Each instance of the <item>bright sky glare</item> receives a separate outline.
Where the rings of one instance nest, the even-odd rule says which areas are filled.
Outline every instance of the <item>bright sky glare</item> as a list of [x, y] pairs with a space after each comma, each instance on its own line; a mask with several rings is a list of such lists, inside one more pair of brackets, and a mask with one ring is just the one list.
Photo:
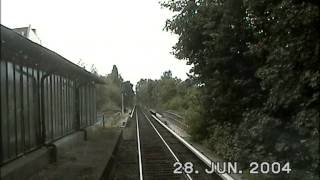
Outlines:
[[119, 1], [115, 0], [56, 0], [52, 1], [44, 0], [1, 0], [1, 24], [10, 28], [25, 27], [31, 24], [31, 27], [37, 29], [37, 33], [42, 42], [42, 45], [58, 53], [76, 64], [81, 58], [87, 65], [88, 71], [93, 63], [97, 67], [99, 74], [106, 74], [111, 72], [113, 64], [116, 64], [123, 78], [130, 81], [135, 84], [141, 78], [159, 78], [164, 71], [169, 69], [173, 71], [173, 75], [185, 80], [190, 67], [186, 65], [186, 61], [181, 61], [174, 58], [170, 53], [172, 47], [177, 40], [177, 36], [162, 30], [165, 24], [165, 20], [172, 15], [169, 11], [160, 7], [159, 0], [123, 0]]

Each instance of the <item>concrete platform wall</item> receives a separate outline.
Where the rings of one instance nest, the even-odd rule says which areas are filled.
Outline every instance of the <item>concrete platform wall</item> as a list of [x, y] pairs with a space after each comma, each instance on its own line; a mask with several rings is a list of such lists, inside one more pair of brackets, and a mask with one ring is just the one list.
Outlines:
[[1, 173], [1, 180], [16, 180], [27, 179], [31, 176], [39, 171], [44, 167], [52, 162], [54, 162], [66, 153], [74, 148], [77, 148], [78, 144], [88, 140], [90, 141], [90, 138], [95, 137], [95, 133], [96, 133], [99, 127], [97, 126], [91, 126], [87, 128], [69, 135], [58, 140], [53, 143], [27, 154], [26, 155], [11, 162], [2, 166], [0, 171]]

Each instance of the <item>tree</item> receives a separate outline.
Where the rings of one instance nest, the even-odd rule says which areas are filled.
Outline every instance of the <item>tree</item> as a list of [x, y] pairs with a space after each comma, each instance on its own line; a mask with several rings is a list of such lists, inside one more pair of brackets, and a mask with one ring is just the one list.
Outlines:
[[172, 98], [176, 97], [177, 93], [179, 88], [178, 85], [181, 81], [181, 80], [172, 77], [172, 73], [169, 69], [169, 71], [165, 71], [158, 82], [158, 87], [159, 101], [162, 101], [158, 103], [162, 104], [160, 105], [163, 109], [164, 108], [163, 106], [167, 107], [168, 105], [168, 104]]
[[117, 67], [114, 65], [111, 73], [104, 76], [101, 78], [103, 79], [105, 84], [101, 85], [97, 85], [97, 110], [101, 112], [110, 111], [120, 111], [122, 102], [121, 101], [121, 86], [120, 86], [123, 80], [121, 76], [122, 75], [119, 75]]
[[86, 69], [86, 64], [82, 59], [79, 59], [78, 63], [77, 61], [77, 65], [83, 68], [84, 69]]
[[157, 85], [158, 82], [150, 79], [142, 79], [137, 83], [136, 87], [136, 91], [137, 97], [138, 102], [145, 105], [149, 107], [155, 107], [158, 105], [158, 101], [159, 97]]
[[92, 64], [91, 67], [90, 72], [96, 75], [98, 75], [98, 71], [94, 64]]
[[119, 84], [123, 81], [121, 77], [118, 72], [118, 69], [116, 65], [113, 65], [112, 71], [110, 75], [113, 82], [119, 86], [121, 85]]
[[319, 22], [319, 4], [314, 1], [301, 1], [291, 0], [271, 1], [203, 0], [199, 1], [173, 0], [162, 3], [163, 6], [175, 12], [174, 16], [166, 22], [166, 30], [176, 33], [179, 37], [178, 41], [173, 48], [173, 53], [177, 58], [186, 60], [188, 64], [193, 64], [193, 78], [199, 83], [201, 92], [201, 115], [193, 122], [194, 130], [192, 136], [206, 142], [215, 153], [227, 159], [239, 161], [244, 165], [248, 161], [290, 161], [295, 168], [302, 169], [302, 174], [295, 177], [299, 179], [312, 177], [306, 174], [310, 170], [315, 174], [319, 173], [319, 138], [319, 82], [320, 77], [319, 62], [319, 34], [316, 27]]
[[134, 103], [134, 94], [135, 96], [133, 89], [133, 85], [129, 82], [131, 81], [127, 81], [123, 82], [121, 87], [123, 95], [124, 101], [124, 106], [125, 108], [129, 107], [133, 107]]
[[[265, 149], [269, 149], [274, 154], [272, 158], [277, 160], [282, 159], [289, 160], [296, 169], [302, 169], [306, 168], [319, 174], [319, 152], [319, 130], [319, 112], [320, 106], [319, 95], [320, 80], [319, 45], [319, 36], [317, 25], [319, 22], [319, 6], [309, 1], [289, 1], [267, 2], [247, 1], [247, 5], [248, 19], [251, 23], [249, 27], [254, 33], [254, 38], [250, 47], [250, 53], [258, 58], [262, 62], [260, 68], [256, 71], [256, 75], [261, 81], [261, 87], [268, 96], [261, 108], [255, 109], [245, 115], [246, 122], [242, 124], [245, 129], [261, 129], [254, 139], [268, 139], [269, 143], [259, 144]], [[247, 132], [242, 132], [240, 136], [246, 136]], [[260, 119], [264, 119], [264, 122], [258, 121]], [[260, 123], [251, 124], [256, 121]]]
[[153, 80], [147, 79], [141, 79], [137, 84], [136, 88], [137, 96], [137, 100], [141, 103], [158, 110], [173, 110], [182, 114], [185, 114], [187, 110], [192, 111], [192, 108], [198, 103], [197, 94], [198, 91], [196, 87], [196, 84], [192, 84], [192, 81], [189, 79], [185, 81], [182, 81], [176, 77], [172, 77], [172, 71], [165, 71], [160, 79]]

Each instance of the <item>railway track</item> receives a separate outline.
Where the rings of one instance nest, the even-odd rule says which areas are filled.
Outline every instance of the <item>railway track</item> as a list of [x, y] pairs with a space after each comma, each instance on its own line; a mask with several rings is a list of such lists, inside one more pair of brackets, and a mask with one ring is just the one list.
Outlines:
[[168, 120], [170, 120], [170, 122], [184, 130], [187, 130], [189, 126], [186, 124], [181, 116], [177, 116], [177, 115], [171, 112], [165, 112], [163, 113]]
[[141, 108], [137, 107], [135, 112], [137, 127], [137, 144], [139, 164], [139, 173], [140, 179], [153, 180], [189, 179], [200, 180], [222, 180], [222, 178], [215, 174], [209, 174], [205, 173], [205, 169], [210, 169], [207, 165], [165, 128], [148, 112], [142, 110]]

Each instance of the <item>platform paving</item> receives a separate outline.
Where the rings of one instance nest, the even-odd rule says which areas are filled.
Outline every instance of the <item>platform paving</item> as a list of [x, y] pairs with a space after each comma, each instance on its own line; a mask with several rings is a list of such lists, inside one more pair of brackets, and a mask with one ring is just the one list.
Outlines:
[[87, 129], [87, 140], [79, 142], [66, 150], [62, 152], [58, 153], [58, 158], [57, 162], [46, 165], [40, 172], [38, 172], [29, 178], [29, 180], [74, 180], [72, 179], [81, 180], [98, 180], [102, 175], [107, 164], [111, 158], [114, 152], [116, 146], [120, 139], [122, 130], [119, 128], [107, 128], [99, 126], [95, 126]]
[[105, 174], [105, 176], [101, 179], [104, 180], [135, 180], [139, 179], [139, 169], [137, 149], [136, 125], [136, 123], [135, 114], [134, 116], [133, 114], [132, 118], [128, 118], [126, 123], [126, 127], [123, 128], [123, 132], [121, 140], [119, 146], [118, 150], [115, 156], [116, 161], [114, 163], [111, 169], [109, 174]]

